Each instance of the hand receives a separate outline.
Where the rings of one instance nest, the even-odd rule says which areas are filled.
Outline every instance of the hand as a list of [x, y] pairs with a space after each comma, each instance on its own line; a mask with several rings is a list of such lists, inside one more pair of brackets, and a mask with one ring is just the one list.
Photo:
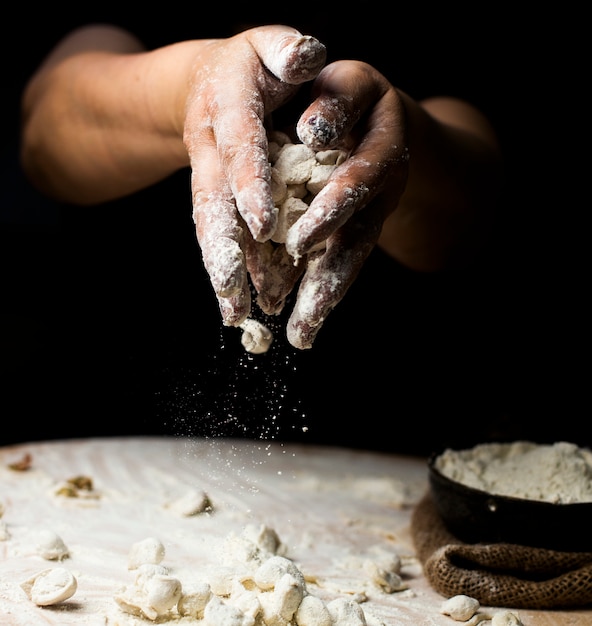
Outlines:
[[[334, 148], [350, 150], [350, 157], [335, 170], [329, 182], [314, 199], [306, 213], [288, 230], [285, 252], [275, 252], [282, 262], [274, 268], [286, 267], [285, 256], [293, 259], [291, 272], [286, 273], [283, 289], [277, 293], [272, 292], [276, 279], [267, 286], [262, 280], [258, 286], [260, 293], [258, 300], [266, 312], [276, 311], [296, 280], [304, 272], [287, 329], [288, 341], [298, 349], [312, 348], [315, 337], [329, 313], [342, 299], [378, 240], [385, 220], [396, 208], [407, 183], [408, 163], [405, 110], [399, 94], [379, 72], [367, 64], [351, 61], [340, 61], [327, 66], [315, 81], [313, 94], [314, 100], [298, 121], [297, 130], [300, 140], [316, 151]], [[318, 245], [324, 241], [325, 249], [318, 252]]]
[[212, 41], [202, 52], [190, 84], [183, 135], [192, 170], [191, 185], [197, 237], [201, 248], [205, 265], [218, 300], [224, 325], [239, 326], [249, 314], [251, 306], [246, 267], [256, 268], [267, 262], [266, 256], [269, 246], [257, 245], [268, 241], [276, 228], [277, 214], [271, 195], [271, 172], [269, 162], [265, 118], [294, 95], [300, 84], [315, 78], [325, 62], [325, 48], [316, 39], [304, 36], [294, 29], [282, 26], [267, 26], [248, 30], [230, 39]]

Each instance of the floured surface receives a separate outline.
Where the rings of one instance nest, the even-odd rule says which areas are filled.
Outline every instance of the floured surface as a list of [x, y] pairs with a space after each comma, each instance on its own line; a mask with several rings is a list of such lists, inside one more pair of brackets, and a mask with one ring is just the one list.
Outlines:
[[[131, 545], [151, 537], [160, 540], [166, 550], [161, 564], [185, 585], [219, 576], [229, 535], [240, 535], [248, 525], [267, 526], [275, 531], [284, 545], [285, 553], [306, 576], [309, 593], [328, 601], [337, 597], [362, 598], [369, 624], [451, 625], [457, 623], [439, 612], [443, 598], [429, 587], [415, 558], [408, 528], [412, 509], [427, 488], [427, 464], [419, 459], [329, 448], [217, 439], [125, 438], [30, 444], [0, 449], [0, 503], [6, 538], [0, 540], [0, 622], [3, 626], [76, 625], [200, 624], [200, 619], [171, 616], [152, 621], [123, 613], [113, 599], [124, 586], [132, 585], [135, 573], [127, 568]], [[36, 607], [22, 588], [20, 583], [51, 567], [65, 567], [78, 579], [74, 596], [54, 606]], [[405, 590], [388, 593], [372, 582], [367, 565], [387, 552], [400, 556]], [[524, 625], [583, 625], [591, 622], [592, 612], [518, 612]], [[37, 539], [41, 531], [52, 531], [64, 541], [70, 555], [54, 562], [40, 555]], [[76, 497], [65, 495], [64, 484], [76, 477], [91, 478], [93, 489]], [[30, 469], [8, 467], [23, 460], [30, 453]]]

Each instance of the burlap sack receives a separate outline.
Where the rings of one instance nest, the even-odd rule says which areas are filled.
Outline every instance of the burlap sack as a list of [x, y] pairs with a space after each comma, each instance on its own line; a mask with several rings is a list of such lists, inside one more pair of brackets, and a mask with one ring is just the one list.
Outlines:
[[490, 544], [468, 544], [459, 540], [447, 530], [428, 492], [414, 510], [411, 523], [412, 537], [427, 580], [436, 591], [446, 597], [463, 594], [473, 597], [485, 606], [530, 609], [564, 609], [592, 604], [592, 552], [564, 552], [504, 543]]

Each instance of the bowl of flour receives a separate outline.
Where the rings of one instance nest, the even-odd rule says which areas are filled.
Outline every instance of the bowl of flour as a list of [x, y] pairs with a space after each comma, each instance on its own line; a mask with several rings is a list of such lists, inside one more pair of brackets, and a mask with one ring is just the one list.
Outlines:
[[457, 450], [447, 449], [429, 459], [429, 483], [435, 505], [447, 527], [457, 538], [470, 543], [484, 542], [495, 543], [504, 542], [567, 551], [592, 551], [592, 450], [567, 442], [540, 444], [528, 441], [517, 441], [506, 443], [484, 443], [469, 449]]

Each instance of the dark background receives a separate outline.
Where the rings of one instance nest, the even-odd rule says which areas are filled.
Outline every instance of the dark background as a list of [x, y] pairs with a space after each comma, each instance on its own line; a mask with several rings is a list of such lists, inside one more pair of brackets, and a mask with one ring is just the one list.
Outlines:
[[[589, 199], [576, 190], [588, 157], [582, 156], [583, 120], [576, 27], [583, 17], [576, 13], [516, 15], [512, 9], [480, 3], [468, 11], [396, 5], [388, 18], [370, 6], [298, 15], [276, 7], [242, 5], [207, 16], [169, 2], [152, 14], [72, 6], [18, 9], [4, 24], [11, 37], [3, 40], [0, 218], [1, 299], [0, 304], [0, 444], [43, 439], [128, 434], [238, 436], [314, 442], [424, 454], [448, 445], [470, 445], [488, 439], [571, 440], [590, 445], [587, 243], [582, 245]], [[18, 165], [19, 98], [26, 80], [51, 47], [72, 28], [89, 21], [115, 22], [134, 31], [150, 48], [186, 38], [223, 37], [256, 22], [291, 24], [327, 43], [330, 59], [356, 58], [372, 62], [397, 86], [416, 98], [440, 94], [461, 96], [475, 103], [490, 117], [502, 142], [507, 168], [507, 184], [495, 231], [473, 267], [450, 275], [415, 275], [375, 252], [352, 289], [324, 325], [312, 350], [298, 353], [282, 338], [285, 316], [269, 321], [277, 338], [267, 355], [247, 355], [240, 344], [240, 330], [223, 328], [203, 267], [192, 226], [188, 171], [132, 197], [90, 209], [59, 205], [44, 198], [28, 185]], [[396, 274], [389, 294], [379, 289], [384, 268]]]

